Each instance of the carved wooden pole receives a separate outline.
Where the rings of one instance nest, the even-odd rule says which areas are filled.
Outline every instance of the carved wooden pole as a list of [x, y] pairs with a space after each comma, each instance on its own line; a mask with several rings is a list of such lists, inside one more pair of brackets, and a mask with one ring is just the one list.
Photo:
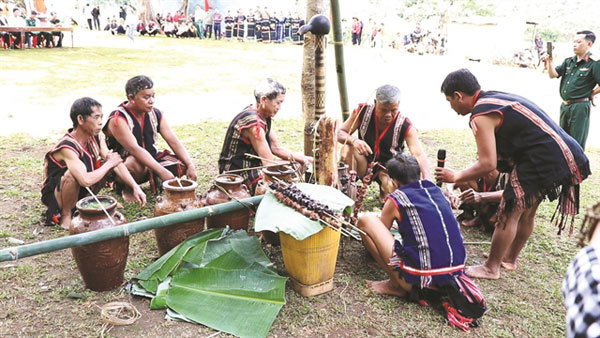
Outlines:
[[[322, 14], [316, 14], [310, 19], [308, 23], [300, 28], [298, 34], [304, 34], [311, 31], [315, 39], [315, 103], [314, 126], [325, 114], [325, 96], [326, 84], [325, 61], [326, 37], [330, 30], [330, 23], [328, 18]], [[319, 171], [316, 169], [321, 159], [319, 157], [320, 151], [314, 152], [315, 172], [318, 181], [320, 182], [319, 176]], [[318, 150], [320, 147], [319, 143], [320, 139], [316, 139], [315, 146]], [[327, 184], [331, 185], [332, 183]]]
[[337, 141], [338, 120], [329, 116], [323, 116], [318, 123], [315, 144], [316, 142], [318, 148], [315, 152], [314, 169], [318, 184], [332, 186], [337, 188], [338, 180]]

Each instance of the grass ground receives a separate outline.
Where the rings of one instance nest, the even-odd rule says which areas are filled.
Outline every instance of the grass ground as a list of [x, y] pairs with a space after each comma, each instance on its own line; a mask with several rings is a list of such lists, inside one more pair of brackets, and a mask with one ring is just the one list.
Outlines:
[[[177, 107], [188, 107], [190, 112], [201, 108], [212, 113], [191, 124], [176, 126], [175, 130], [192, 155], [198, 169], [198, 193], [206, 193], [217, 171], [216, 162], [227, 123], [218, 105], [203, 105], [203, 100], [193, 101], [193, 93], [206, 90], [205, 98], [211, 96], [213, 86], [200, 79], [196, 82], [176, 81], [177, 76], [205, 78], [214, 73], [224, 77], [218, 90], [229, 90], [233, 98], [245, 98], [244, 102], [235, 102], [238, 107], [248, 103], [246, 89], [252, 87], [250, 79], [268, 71], [285, 76], [288, 83], [298, 83], [297, 69], [280, 69], [299, 66], [296, 59], [281, 60], [274, 54], [300, 52], [295, 46], [256, 46], [238, 45], [217, 53], [223, 44], [212, 42], [196, 46], [197, 42], [160, 39], [160, 45], [140, 39], [137, 49], [100, 47], [57, 50], [2, 51], [3, 62], [20, 62], [27, 56], [21, 72], [6, 73], [19, 79], [12, 91], [24, 97], [5, 106], [29, 115], [29, 101], [46, 108], [53, 119], [65, 116], [72, 98], [97, 93], [113, 102], [118, 102], [121, 89], [128, 76], [148, 71], [162, 83], [160, 93], [166, 100], [186, 94], [188, 99]], [[146, 300], [126, 295], [122, 289], [99, 293], [85, 290], [71, 254], [65, 250], [0, 264], [0, 336], [98, 336], [102, 329], [98, 307], [115, 300], [130, 300], [142, 313], [142, 318], [133, 325], [113, 328], [107, 335], [116, 337], [159, 336], [195, 337], [212, 335], [213, 331], [204, 326], [164, 321], [164, 311], [150, 311]], [[269, 334], [273, 336], [385, 336], [460, 337], [462, 333], [447, 326], [440, 314], [393, 297], [381, 296], [369, 292], [364, 283], [364, 279], [383, 279], [384, 275], [358, 242], [346, 240], [338, 258], [335, 277], [335, 290], [315, 298], [301, 298], [289, 286], [286, 290], [287, 304], [283, 307]], [[472, 335], [480, 337], [501, 336], [561, 337], [565, 335], [564, 311], [560, 289], [566, 267], [576, 252], [575, 237], [559, 236], [549, 222], [556, 203], [543, 202], [538, 213], [535, 231], [522, 253], [519, 269], [513, 272], [503, 271], [499, 281], [477, 281], [489, 305], [488, 312]], [[58, 134], [52, 132], [38, 138], [17, 132], [0, 138], [0, 248], [11, 247], [15, 237], [28, 243], [64, 236], [65, 231], [40, 225], [42, 206], [39, 197], [44, 153], [54, 144]], [[474, 159], [476, 148], [469, 130], [436, 128], [421, 131], [421, 139], [432, 165], [438, 148], [446, 148], [448, 167], [464, 168]], [[125, 278], [129, 280], [158, 256], [153, 234], [149, 232], [132, 236]], [[298, 116], [284, 114], [274, 121], [274, 127], [282, 142], [299, 151], [302, 144], [302, 122]], [[197, 68], [189, 59], [203, 47], [206, 53], [230, 61], [219, 68]], [[582, 206], [591, 205], [600, 198], [597, 177], [593, 176], [584, 182], [582, 190]], [[131, 221], [151, 216], [154, 202], [152, 197], [145, 209], [122, 202], [124, 215]], [[490, 249], [485, 245], [468, 245], [468, 265], [483, 262], [482, 254]], [[479, 229], [464, 229], [465, 241], [488, 241], [490, 236]], [[265, 249], [282, 275], [286, 274], [279, 248], [270, 247]], [[600, 169], [600, 150], [592, 148], [587, 151], [594, 172]], [[267, 57], [280, 68], [272, 69], [261, 63], [254, 67], [244, 65], [244, 60], [256, 61]], [[377, 211], [376, 192], [371, 188], [365, 206]], [[58, 95], [57, 99], [34, 95], [42, 91]], [[28, 122], [48, 128], [43, 121], [30, 117]], [[0, 81], [1, 88], [10, 88], [4, 76]], [[105, 44], [118, 44], [122, 40], [108, 40]], [[142, 55], [152, 55], [156, 61], [146, 60]], [[149, 44], [149, 50], [139, 50], [143, 44]], [[297, 85], [290, 85], [291, 92], [298, 91]], [[247, 76], [238, 76], [246, 67]], [[383, 60], [393, 60], [393, 56], [384, 56]], [[47, 70], [60, 65], [62, 70]], [[43, 81], [32, 78], [37, 73]]]

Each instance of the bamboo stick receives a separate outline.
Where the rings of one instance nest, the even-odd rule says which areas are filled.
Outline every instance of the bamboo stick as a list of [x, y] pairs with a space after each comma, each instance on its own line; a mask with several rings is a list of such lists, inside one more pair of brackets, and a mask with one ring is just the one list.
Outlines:
[[248, 198], [204, 207], [138, 221], [117, 226], [88, 232], [80, 234], [67, 236], [50, 240], [12, 247], [0, 250], [0, 262], [19, 259], [40, 254], [93, 243], [115, 238], [124, 237], [137, 233], [181, 223], [188, 222], [210, 216], [217, 215], [241, 209], [247, 206], [257, 206], [262, 200], [263, 196], [256, 196]]
[[336, 67], [337, 78], [340, 101], [343, 119], [345, 121], [349, 116], [349, 103], [346, 84], [345, 69], [342, 35], [342, 27], [341, 25], [339, 0], [330, 0], [331, 7], [333, 32]]

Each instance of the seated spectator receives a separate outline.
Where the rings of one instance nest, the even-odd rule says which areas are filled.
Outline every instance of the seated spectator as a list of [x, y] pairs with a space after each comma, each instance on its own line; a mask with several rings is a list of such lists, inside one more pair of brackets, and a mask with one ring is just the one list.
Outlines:
[[[21, 15], [21, 9], [17, 7], [16, 7], [14, 8], [13, 9], [13, 14], [12, 16], [8, 18], [8, 26], [15, 27], [26, 27], [26, 23], [22, 16]], [[18, 46], [24, 41], [21, 41], [21, 34], [19, 33], [11, 33], [11, 34], [13, 38], [13, 48], [18, 48]]]
[[176, 36], [177, 30], [178, 32], [177, 28], [173, 22], [167, 20], [164, 25], [163, 30], [165, 34], [167, 37]]
[[[119, 23], [116, 29], [116, 34], [119, 35], [123, 35], [127, 32], [126, 31], [125, 19], [121, 18], [119, 21]], [[114, 32], [113, 35], [115, 34]]]
[[[62, 32], [52, 32], [52, 37], [58, 37], [58, 41], [55, 45], [54, 39], [52, 39], [52, 43], [54, 47], [62, 48], [62, 42], [64, 35]], [[56, 13], [54, 12], [49, 13], [51, 14], [50, 23], [55, 27], [62, 27], [61, 22], [57, 17]]]
[[144, 35], [147, 33], [146, 27], [143, 22], [143, 21], [140, 20], [137, 25], [136, 30], [139, 34], [143, 36]]
[[[52, 47], [53, 43], [53, 37], [51, 32], [46, 32], [42, 31], [38, 33], [38, 46], [41, 46], [43, 41], [45, 43], [45, 47], [48, 48]], [[43, 13], [38, 16], [39, 23], [38, 21], [38, 27], [52, 27], [52, 24], [48, 21], [46, 16]]]
[[[6, 47], [4, 48], [9, 47], [10, 41], [10, 37], [9, 33], [4, 32], [0, 32], [0, 47], [4, 46]], [[6, 12], [0, 6], [0, 26], [8, 26], [8, 19], [6, 15]]]
[[[120, 154], [127, 168], [137, 182], [142, 183], [150, 180], [151, 188], [160, 187], [159, 182], [154, 181], [156, 175], [163, 181], [185, 174], [190, 179], [195, 181], [197, 177], [195, 168], [185, 148], [173, 132], [168, 124], [163, 112], [154, 107], [154, 92], [152, 79], [142, 75], [127, 80], [126, 89], [127, 100], [118, 106], [109, 116], [103, 130], [107, 137], [107, 143], [109, 147]], [[160, 134], [175, 154], [171, 154], [167, 149], [159, 152], [155, 144]], [[124, 200], [132, 200], [131, 191], [124, 187], [122, 191]], [[122, 183], [118, 180], [114, 182], [122, 188]]]
[[118, 34], [118, 30], [120, 26], [117, 23], [116, 19], [112, 19], [109, 25], [109, 29], [112, 35], [116, 35]]
[[111, 22], [115, 20], [113, 18], [111, 21], [110, 17], [107, 17], [106, 20], [106, 25], [103, 30], [106, 31], [110, 31], [111, 29]]
[[423, 38], [424, 37], [424, 33], [422, 29], [421, 28], [420, 23], [417, 23], [414, 30], [411, 34], [410, 36], [411, 40], [411, 42], [415, 44], [419, 44]]
[[158, 25], [157, 23], [153, 21], [149, 21], [147, 26], [146, 30], [149, 36], [156, 36], [156, 35], [158, 32]]
[[59, 224], [65, 229], [69, 229], [71, 222], [72, 211], [77, 201], [88, 194], [87, 190], [81, 187], [87, 187], [96, 194], [103, 187], [108, 174], [114, 170], [115, 174], [132, 189], [133, 200], [143, 206], [146, 202], [145, 194], [129, 173], [119, 155], [108, 150], [104, 138], [99, 134], [102, 127], [102, 113], [101, 104], [92, 98], [84, 97], [75, 101], [71, 107], [70, 115], [73, 125], [54, 147], [44, 157], [44, 182], [41, 190], [42, 196], [42, 202], [48, 207], [45, 216], [47, 225]]
[[176, 37], [179, 38], [195, 37], [196, 35], [195, 28], [193, 24], [190, 19], [186, 20], [184, 17], [180, 17], [180, 20], [177, 26]]
[[[37, 25], [37, 12], [35, 11], [31, 11], [30, 14], [29, 18], [25, 20], [27, 28], [28, 27], [36, 27]], [[27, 42], [29, 48], [36, 47], [37, 47], [37, 43], [33, 44], [33, 37], [35, 36], [37, 40], [38, 32], [25, 32], [25, 38]]]

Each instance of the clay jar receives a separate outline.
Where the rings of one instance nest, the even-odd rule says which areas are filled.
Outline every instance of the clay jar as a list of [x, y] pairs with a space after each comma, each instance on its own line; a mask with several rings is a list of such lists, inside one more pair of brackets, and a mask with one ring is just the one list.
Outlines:
[[[213, 205], [228, 202], [237, 199], [243, 199], [251, 196], [246, 186], [242, 184], [244, 179], [241, 176], [233, 174], [220, 174], [215, 179], [215, 184], [209, 190], [206, 197], [206, 205]], [[237, 230], [241, 229], [248, 230], [250, 214], [250, 209], [244, 208], [239, 210], [209, 217], [207, 223], [209, 228], [213, 228], [224, 227], [228, 225], [232, 229]]]
[[278, 165], [274, 166], [270, 166], [262, 169], [263, 175], [264, 175], [264, 179], [267, 183], [271, 183], [277, 179], [287, 182], [292, 182], [297, 181], [297, 176], [296, 174], [297, 170], [290, 165]]
[[280, 181], [289, 182], [298, 182], [297, 170], [290, 165], [274, 165], [262, 169], [263, 178], [262, 179], [257, 186], [256, 189], [255, 195], [262, 195], [266, 193], [269, 183]]
[[[123, 276], [129, 249], [129, 237], [121, 237], [82, 246], [71, 248], [71, 250], [86, 287], [94, 291], [106, 291], [119, 287], [123, 282]], [[74, 235], [120, 225], [126, 223], [125, 217], [120, 212], [116, 210], [117, 202], [113, 197], [100, 195], [96, 196], [114, 221], [114, 225], [95, 199], [91, 195], [80, 200], [75, 204], [79, 214], [72, 219], [70, 234]]]
[[[155, 205], [154, 212], [155, 217], [193, 209], [202, 207], [204, 203], [196, 196], [195, 191], [197, 187], [197, 183], [188, 179], [179, 179], [175, 178], [163, 182], [163, 195], [158, 197]], [[155, 229], [154, 231], [160, 256], [163, 255], [189, 237], [204, 230], [204, 218], [196, 220]]]

